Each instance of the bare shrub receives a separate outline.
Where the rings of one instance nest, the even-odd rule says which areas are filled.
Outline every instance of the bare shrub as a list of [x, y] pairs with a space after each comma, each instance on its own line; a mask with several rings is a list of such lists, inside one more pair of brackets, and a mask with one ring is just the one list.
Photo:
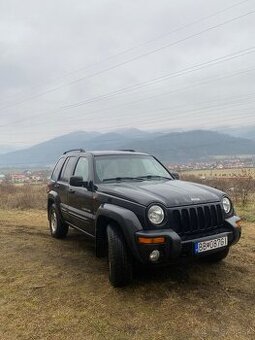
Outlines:
[[31, 185], [27, 184], [23, 185], [5, 184], [0, 184], [0, 208], [11, 209], [46, 209], [46, 187], [42, 185]]
[[218, 178], [200, 178], [194, 175], [182, 174], [181, 179], [198, 183], [211, 186], [223, 191], [227, 193], [232, 198], [234, 202], [240, 205], [245, 206], [250, 202], [255, 191], [255, 180], [249, 172], [249, 170], [244, 169], [241, 174], [235, 177], [229, 178], [224, 177]]
[[[45, 185], [36, 185], [26, 184], [22, 185], [6, 184], [2, 183], [0, 186], [0, 208], [11, 209], [46, 209], [47, 198]], [[181, 179], [202, 184], [211, 186], [228, 193], [235, 203], [240, 205], [245, 206], [250, 202], [255, 191], [255, 181], [249, 172], [243, 169], [242, 174], [232, 178], [220, 177], [222, 178], [200, 178], [194, 175], [184, 174], [181, 175]]]

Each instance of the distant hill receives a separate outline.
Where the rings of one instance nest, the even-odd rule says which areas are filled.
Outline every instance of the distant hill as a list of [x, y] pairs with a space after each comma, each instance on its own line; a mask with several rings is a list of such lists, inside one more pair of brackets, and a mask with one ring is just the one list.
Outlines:
[[[169, 161], [180, 162], [191, 160], [205, 160], [213, 156], [220, 155], [227, 155], [231, 156], [243, 154], [255, 154], [255, 141], [243, 138], [235, 137], [220, 133], [211, 131], [199, 130], [195, 130], [193, 131], [165, 134], [154, 138], [149, 138], [140, 142], [139, 145], [139, 150], [152, 153], [160, 158], [161, 160], [169, 162]], [[136, 146], [135, 140], [130, 146], [131, 148]]]
[[1, 144], [0, 147], [0, 154], [3, 154], [14, 151], [21, 149], [20, 147], [17, 147], [9, 145]]
[[250, 127], [245, 127], [227, 128], [223, 128], [216, 130], [221, 133], [225, 133], [236, 137], [247, 138], [253, 140], [255, 140], [255, 126], [248, 126]]
[[198, 130], [185, 132], [173, 133], [148, 132], [135, 129], [129, 129], [106, 133], [102, 133], [78, 131], [49, 140], [26, 149], [5, 154], [0, 156], [0, 167], [7, 167], [47, 166], [53, 164], [59, 156], [66, 150], [74, 148], [84, 148], [87, 150], [106, 150], [131, 148], [137, 150], [150, 153], [155, 155], [164, 162], [182, 162], [194, 160], [206, 160], [210, 157], [217, 155], [227, 155], [231, 156], [243, 154], [255, 154], [255, 141], [212, 131]]

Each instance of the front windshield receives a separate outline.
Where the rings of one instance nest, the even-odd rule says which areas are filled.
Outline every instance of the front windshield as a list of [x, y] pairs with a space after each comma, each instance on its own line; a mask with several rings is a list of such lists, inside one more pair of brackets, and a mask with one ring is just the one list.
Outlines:
[[95, 179], [96, 183], [107, 182], [107, 181], [136, 180], [172, 179], [172, 178], [166, 169], [155, 159], [151, 156], [143, 155], [132, 155], [118, 155], [96, 156], [95, 159]]

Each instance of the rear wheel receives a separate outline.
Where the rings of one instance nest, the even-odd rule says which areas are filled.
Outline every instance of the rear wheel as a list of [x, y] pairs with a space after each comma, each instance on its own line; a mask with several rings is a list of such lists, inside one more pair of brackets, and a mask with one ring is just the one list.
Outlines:
[[108, 249], [109, 276], [110, 283], [115, 287], [120, 287], [128, 285], [132, 281], [133, 273], [132, 257], [128, 250], [124, 237], [122, 233], [117, 226], [111, 224], [107, 226]]
[[222, 250], [212, 254], [204, 256], [202, 259], [204, 260], [202, 261], [213, 263], [219, 262], [226, 258], [229, 252], [229, 248], [226, 248]]
[[65, 238], [68, 232], [69, 227], [68, 226], [68, 225], [63, 222], [62, 221], [61, 217], [57, 209], [55, 204], [52, 204], [49, 209], [49, 224], [50, 230], [52, 237], [62, 239], [60, 238]]

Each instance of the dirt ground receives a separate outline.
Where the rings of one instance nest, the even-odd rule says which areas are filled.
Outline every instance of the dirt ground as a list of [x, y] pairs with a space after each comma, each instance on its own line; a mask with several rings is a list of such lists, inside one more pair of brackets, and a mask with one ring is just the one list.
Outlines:
[[168, 268], [153, 270], [144, 270], [138, 273], [131, 287], [119, 289], [112, 288], [108, 282], [107, 261], [95, 257], [93, 244], [75, 231], [71, 232], [66, 240], [55, 240], [50, 237], [45, 213], [40, 211], [13, 211], [0, 211], [0, 339], [62, 339], [181, 339], [255, 339], [255, 223], [243, 223], [243, 235], [239, 244], [232, 248], [229, 257], [220, 264], [207, 265], [200, 263], [186, 264]]

